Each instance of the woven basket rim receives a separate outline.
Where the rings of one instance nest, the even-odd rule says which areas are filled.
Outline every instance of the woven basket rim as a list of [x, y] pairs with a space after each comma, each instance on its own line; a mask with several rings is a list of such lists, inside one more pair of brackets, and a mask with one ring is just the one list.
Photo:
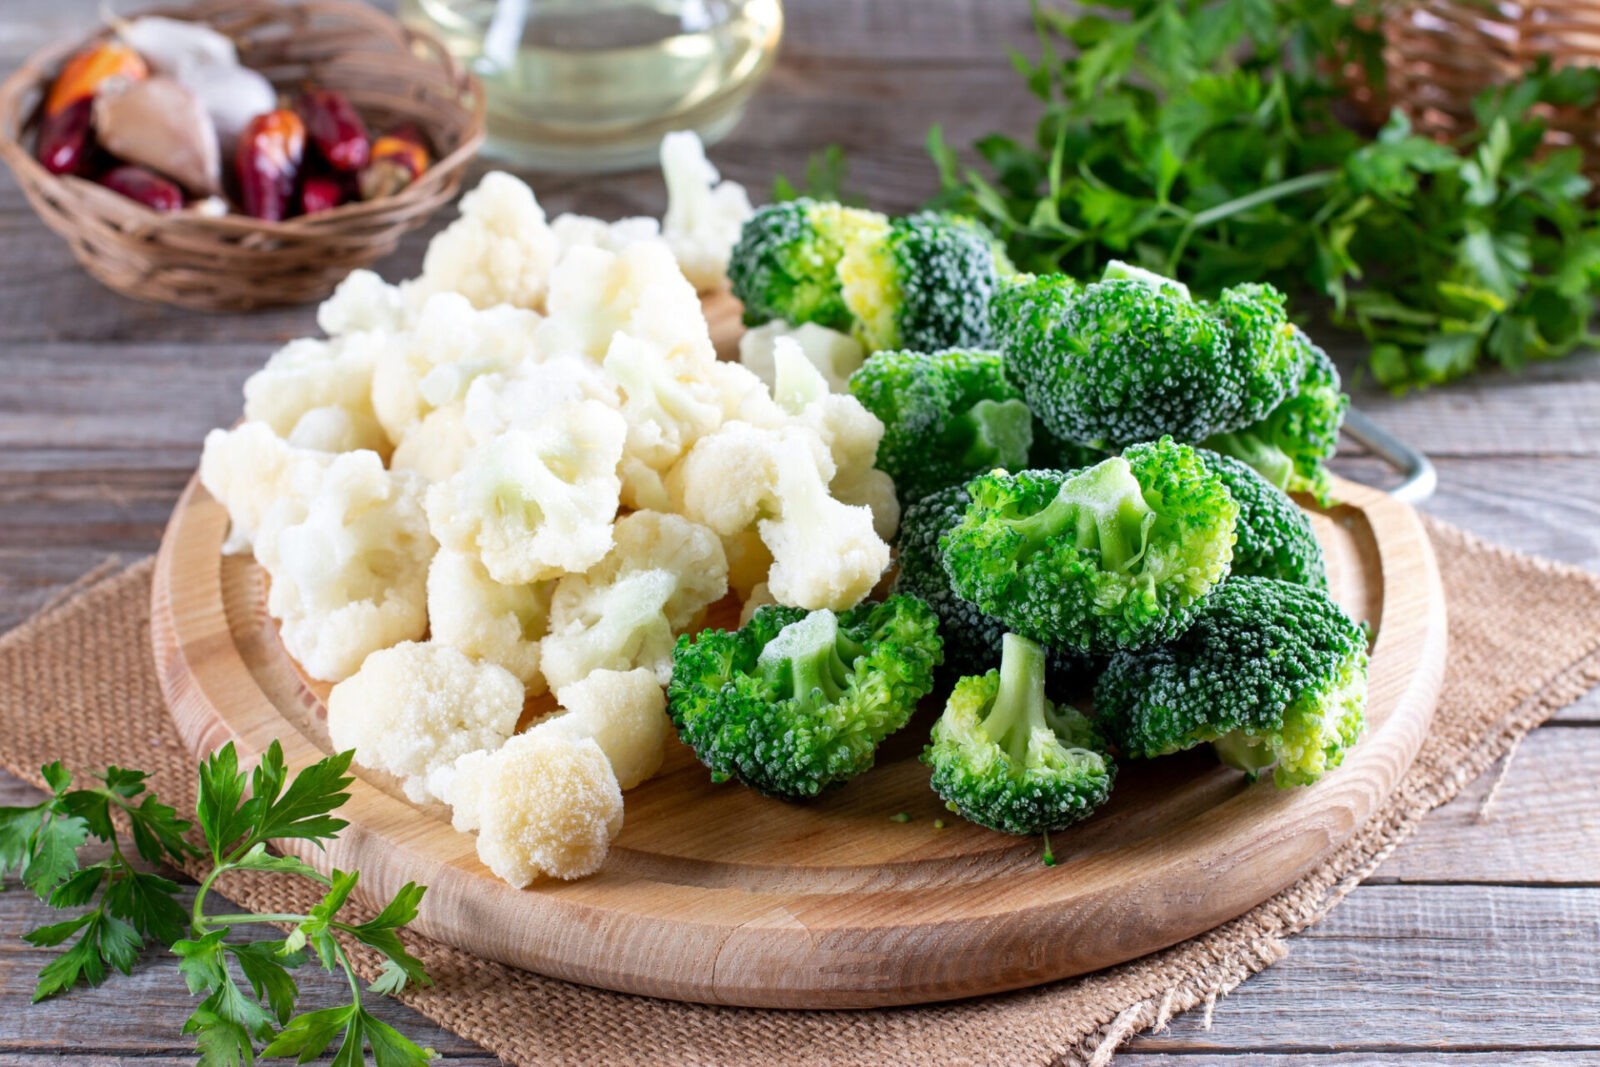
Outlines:
[[[261, 220], [231, 208], [225, 216], [208, 216], [193, 212], [160, 213], [142, 209], [149, 218], [147, 229], [169, 226], [206, 234], [234, 236], [257, 234], [305, 237], [342, 231], [347, 223], [388, 212], [429, 195], [434, 185], [465, 166], [481, 147], [485, 135], [486, 99], [482, 84], [452, 56], [436, 37], [408, 26], [378, 8], [353, 0], [233, 0], [224, 6], [231, 10], [256, 8], [285, 22], [297, 10], [312, 9], [344, 15], [386, 32], [409, 51], [420, 44], [469, 104], [466, 131], [451, 151], [433, 162], [423, 175], [393, 195], [368, 201], [354, 201], [317, 214], [278, 221]], [[104, 25], [96, 33], [53, 41], [32, 52], [0, 85], [0, 156], [21, 181], [70, 189], [77, 196], [107, 196], [123, 201], [127, 199], [86, 178], [49, 173], [23, 142], [35, 106], [29, 103], [30, 93], [42, 97], [60, 62], [92, 41], [106, 39], [113, 30]], [[131, 20], [147, 14], [203, 22], [205, 8], [222, 6], [215, 0], [200, 0], [188, 5], [160, 4], [118, 16]]]

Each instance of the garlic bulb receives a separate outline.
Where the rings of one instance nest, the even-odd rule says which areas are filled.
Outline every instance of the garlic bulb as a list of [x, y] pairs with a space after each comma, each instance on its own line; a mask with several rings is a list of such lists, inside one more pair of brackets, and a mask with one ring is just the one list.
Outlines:
[[155, 16], [143, 16], [127, 22], [108, 15], [108, 20], [120, 38], [143, 57], [156, 72], [175, 75], [194, 67], [209, 65], [237, 67], [239, 63], [236, 47], [230, 38], [198, 22]]
[[97, 139], [108, 152], [126, 162], [141, 165], [165, 175], [195, 195], [209, 195], [220, 191], [220, 149], [216, 128], [196, 93], [174, 79], [158, 75], [136, 83], [120, 78], [107, 81], [95, 96], [93, 119]]

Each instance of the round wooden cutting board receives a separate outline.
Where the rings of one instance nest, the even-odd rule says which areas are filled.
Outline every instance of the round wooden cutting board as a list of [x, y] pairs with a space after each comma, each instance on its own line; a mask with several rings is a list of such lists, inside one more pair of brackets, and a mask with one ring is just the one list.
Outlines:
[[[715, 787], [688, 749], [674, 742], [662, 773], [626, 795], [625, 826], [600, 873], [574, 882], [544, 881], [519, 891], [495, 879], [477, 859], [472, 836], [452, 830], [446, 812], [407, 805], [392, 782], [363, 771], [342, 814], [352, 825], [324, 851], [289, 842], [286, 848], [317, 867], [361, 870], [363, 890], [384, 900], [408, 880], [429, 885], [417, 926], [424, 933], [484, 957], [552, 976], [622, 991], [699, 1002], [788, 1008], [863, 1007], [918, 1003], [998, 992], [1088, 972], [1163, 948], [1234, 918], [1287, 886], [1345, 841], [1383, 802], [1412, 761], [1431, 721], [1446, 648], [1445, 606], [1433, 554], [1415, 512], [1374, 489], [1338, 480], [1339, 506], [1313, 515], [1337, 599], [1374, 633], [1367, 731], [1340, 768], [1312, 787], [1284, 791], [1218, 765], [1206, 749], [1122, 767], [1111, 802], [1086, 823], [1052, 837], [1056, 866], [1041, 865], [1039, 840], [1008, 837], [969, 824], [942, 808], [917, 757], [933, 714], [927, 711], [884, 745], [876, 769], [809, 805], [782, 803], [731, 783]], [[235, 740], [243, 760], [254, 760], [276, 738], [296, 768], [327, 754], [325, 685], [307, 682], [282, 648], [265, 607], [266, 577], [251, 559], [221, 557], [227, 515], [196, 482], [183, 495], [165, 534], [153, 583], [152, 629], [159, 676], [178, 728], [196, 754]]]

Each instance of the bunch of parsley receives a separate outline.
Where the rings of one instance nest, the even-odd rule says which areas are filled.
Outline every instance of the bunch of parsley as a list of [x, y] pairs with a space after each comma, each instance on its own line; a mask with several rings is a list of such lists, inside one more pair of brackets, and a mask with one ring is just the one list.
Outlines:
[[[407, 883], [373, 919], [355, 923], [339, 917], [359, 877], [336, 870], [329, 879], [296, 858], [268, 853], [267, 841], [295, 839], [326, 843], [348, 824], [330, 814], [348, 799], [350, 752], [328, 757], [290, 777], [276, 741], [252, 773], [241, 771], [231, 742], [202, 763], [193, 825], [147, 791], [145, 773], [112, 767], [86, 788], [73, 788], [72, 775], [58, 762], [41, 769], [51, 797], [32, 807], [0, 808], [0, 877], [15, 870], [24, 885], [55, 909], [82, 909], [70, 919], [29, 931], [23, 938], [37, 947], [69, 946], [42, 969], [33, 997], [36, 1002], [81, 984], [99, 984], [112, 969], [128, 974], [148, 941], [166, 947], [180, 957], [179, 967], [192, 993], [203, 997], [182, 1029], [196, 1039], [202, 1065], [252, 1064], [257, 1056], [315, 1059], [339, 1039], [335, 1064], [363, 1064], [368, 1049], [378, 1067], [412, 1067], [434, 1056], [367, 1012], [346, 945], [359, 942], [383, 955], [383, 968], [368, 990], [384, 996], [427, 979], [420, 962], [406, 951], [396, 931], [414, 919], [425, 888]], [[236, 870], [301, 874], [329, 887], [322, 901], [305, 914], [206, 914], [207, 896], [220, 876]], [[351, 991], [348, 1004], [296, 1014], [298, 988], [291, 973], [313, 955], [325, 969], [344, 973]], [[180, 886], [148, 867], [162, 863], [180, 865], [199, 858], [211, 865], [187, 912], [178, 901]], [[247, 941], [229, 937], [237, 927], [265, 923], [290, 926], [286, 937]], [[104, 843], [110, 854], [98, 862], [80, 866], [78, 852], [92, 838]], [[139, 864], [124, 851], [117, 824], [125, 824]], [[197, 823], [204, 847], [192, 844], [188, 833]]]
[[1600, 220], [1589, 207], [1577, 149], [1550, 150], [1543, 142], [1549, 108], [1591, 108], [1600, 94], [1600, 72], [1536, 69], [1519, 81], [1487, 92], [1474, 103], [1478, 126], [1455, 143], [1442, 144], [1414, 134], [1398, 112], [1379, 129], [1364, 128], [1349, 101], [1352, 77], [1382, 88], [1380, 7], [1371, 0], [1102, 0], [1072, 13], [1034, 7], [1041, 56], [1014, 62], [1043, 107], [1033, 144], [994, 134], [975, 144], [982, 168], [964, 168], [935, 127], [928, 144], [941, 176], [940, 206], [980, 216], [1001, 234], [1019, 268], [1091, 276], [1113, 257], [1181, 278], [1203, 294], [1243, 281], [1270, 281], [1291, 292], [1310, 290], [1330, 298], [1335, 322], [1360, 329], [1371, 343], [1370, 371], [1384, 385], [1398, 390], [1448, 381], [1491, 361], [1508, 367], [1559, 356], [1593, 339], [1589, 324], [1600, 275]]

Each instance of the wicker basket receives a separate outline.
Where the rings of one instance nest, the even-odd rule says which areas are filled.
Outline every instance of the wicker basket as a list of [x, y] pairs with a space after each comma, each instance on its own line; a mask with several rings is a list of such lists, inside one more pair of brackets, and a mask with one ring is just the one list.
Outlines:
[[[1512, 80], [1529, 70], [1542, 57], [1548, 57], [1557, 65], [1600, 65], [1600, 0], [1565, 0], [1549, 3], [1490, 0], [1412, 0], [1394, 5], [1385, 16], [1387, 99], [1404, 110], [1418, 130], [1440, 138], [1451, 138], [1473, 127], [1472, 100], [1483, 88]], [[1600, 182], [1600, 113], [1576, 108], [1547, 109], [1551, 144], [1580, 146], [1584, 154], [1588, 176]]]
[[337, 0], [202, 0], [188, 7], [153, 9], [150, 13], [204, 22], [235, 40], [242, 61], [285, 90], [311, 83], [343, 91], [376, 131], [409, 120], [427, 133], [440, 159], [417, 180], [395, 196], [347, 205], [316, 215], [271, 224], [237, 213], [214, 219], [191, 214], [158, 214], [88, 180], [50, 175], [32, 156], [33, 122], [42, 95], [63, 60], [84, 42], [50, 47], [33, 56], [0, 86], [0, 152], [43, 222], [64, 237], [89, 273], [112, 289], [135, 298], [209, 310], [237, 310], [310, 301], [324, 297], [345, 275], [395, 250], [400, 239], [453, 197], [483, 135], [484, 101], [481, 87], [432, 39], [416, 34], [370, 6]]

